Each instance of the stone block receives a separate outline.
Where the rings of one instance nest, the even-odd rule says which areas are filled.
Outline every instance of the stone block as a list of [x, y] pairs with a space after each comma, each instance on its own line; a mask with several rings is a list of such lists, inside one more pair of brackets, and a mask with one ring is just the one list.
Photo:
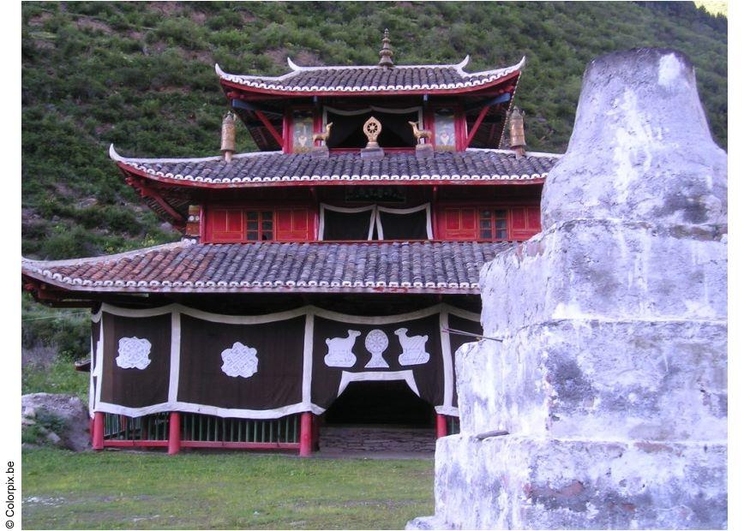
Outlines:
[[368, 147], [370, 146], [360, 149], [360, 155], [362, 159], [369, 160], [380, 160], [385, 157], [385, 153], [383, 149], [379, 147]]
[[419, 159], [434, 158], [434, 147], [430, 144], [417, 144], [415, 148], [415, 156]]
[[726, 478], [726, 445], [712, 442], [678, 443], [631, 442], [566, 439], [541, 439], [508, 435], [481, 440], [467, 435], [455, 435], [440, 440], [436, 461], [436, 511], [432, 519], [420, 519], [413, 528], [470, 529], [726, 529], [727, 521]]
[[531, 324], [560, 319], [676, 319], [725, 320], [727, 315], [727, 237], [723, 230], [690, 226], [663, 227], [645, 223], [624, 223], [611, 220], [576, 220], [558, 225], [517, 246], [514, 252], [506, 252], [484, 266], [480, 274], [482, 293], [482, 325], [487, 336], [502, 337]]
[[462, 433], [478, 434], [498, 430], [538, 437], [592, 437], [597, 439], [666, 441], [727, 439], [727, 323], [680, 321], [658, 321], [560, 320], [527, 327], [501, 342], [487, 340], [463, 346], [456, 354], [457, 377], [456, 382]]

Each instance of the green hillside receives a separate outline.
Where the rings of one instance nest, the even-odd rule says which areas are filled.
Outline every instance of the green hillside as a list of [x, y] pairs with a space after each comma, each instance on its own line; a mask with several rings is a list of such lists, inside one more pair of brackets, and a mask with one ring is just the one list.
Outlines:
[[[22, 251], [24, 256], [53, 259], [111, 253], [173, 239], [124, 183], [107, 154], [110, 143], [127, 156], [160, 157], [210, 156], [218, 153], [221, 117], [227, 108], [213, 66], [217, 63], [227, 72], [279, 75], [288, 71], [287, 56], [299, 64], [376, 64], [384, 27], [389, 29], [397, 64], [456, 63], [471, 55], [470, 69], [479, 70], [514, 64], [524, 56], [528, 59], [515, 102], [527, 113], [527, 142], [531, 150], [564, 152], [572, 128], [582, 75], [588, 62], [603, 53], [643, 46], [670, 47], [683, 51], [694, 62], [702, 99], [717, 143], [727, 147], [727, 19], [711, 16], [690, 2], [185, 2], [24, 2], [22, 9], [22, 173]], [[248, 135], [238, 135], [239, 151], [255, 149]]]
[[[607, 52], [640, 47], [670, 47], [684, 52], [695, 64], [700, 93], [716, 142], [727, 149], [727, 18], [711, 15], [691, 2], [398, 2], [22, 2], [22, 254], [29, 258], [60, 259], [118, 252], [178, 239], [177, 235], [141, 205], [135, 192], [125, 184], [107, 153], [111, 143], [126, 157], [206, 157], [219, 153], [221, 118], [228, 108], [213, 68], [218, 63], [226, 72], [271, 75], [288, 73], [287, 56], [299, 65], [376, 65], [384, 28], [389, 30], [396, 64], [457, 63], [470, 54], [469, 72], [512, 65], [525, 56], [527, 61], [515, 102], [526, 114], [528, 149], [564, 153], [572, 129], [583, 72], [589, 61]], [[249, 135], [238, 132], [238, 151], [255, 150]]]

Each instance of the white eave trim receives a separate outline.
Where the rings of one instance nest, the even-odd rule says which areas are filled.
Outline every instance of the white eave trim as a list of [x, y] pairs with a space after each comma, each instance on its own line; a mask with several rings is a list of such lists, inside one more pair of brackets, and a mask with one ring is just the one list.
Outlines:
[[[224, 159], [222, 155], [207, 157], [185, 158], [136, 158], [124, 157], [117, 152], [113, 144], [111, 144], [109, 150], [109, 157], [116, 162], [134, 165], [144, 163], [179, 163], [202, 162], [223, 161]], [[241, 153], [233, 155], [234, 159], [248, 158], [270, 156], [284, 153], [281, 151], [264, 151], [262, 152], [253, 152]]]
[[[230, 74], [223, 71], [218, 64], [215, 64], [215, 71], [220, 78], [230, 81], [258, 87], [289, 92], [311, 92], [311, 87], [295, 88], [276, 86], [278, 82], [284, 81], [300, 72], [320, 70], [325, 71], [360, 70], [376, 70], [384, 68], [378, 65], [348, 66], [299, 66], [291, 58], [287, 57], [287, 63], [292, 72], [277, 77], [234, 74]], [[515, 65], [492, 70], [468, 73], [463, 70], [469, 63], [471, 57], [467, 55], [462, 62], [452, 65], [395, 65], [392, 69], [453, 69], [463, 78], [467, 79], [478, 78], [483, 78], [486, 83], [498, 78], [522, 69], [527, 61], [525, 56]], [[314, 87], [315, 90], [354, 90], [350, 87], [325, 86]], [[417, 85], [403, 88], [405, 90], [431, 90], [437, 87]], [[357, 91], [362, 90], [366, 91], [385, 90], [390, 87], [356, 87]], [[466, 85], [450, 86], [438, 86], [437, 88], [461, 88]]]

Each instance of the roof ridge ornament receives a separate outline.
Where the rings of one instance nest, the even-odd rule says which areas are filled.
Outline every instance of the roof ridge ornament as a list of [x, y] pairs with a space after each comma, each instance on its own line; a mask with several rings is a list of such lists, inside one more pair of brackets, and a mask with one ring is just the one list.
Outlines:
[[377, 141], [378, 137], [382, 131], [382, 125], [380, 121], [372, 115], [364, 124], [363, 131], [368, 140], [366, 147], [360, 150], [360, 156], [364, 159], [378, 160], [384, 158], [384, 150], [379, 145]]
[[379, 54], [380, 56], [380, 60], [378, 66], [389, 68], [393, 68], [394, 64], [392, 59], [393, 55], [393, 52], [390, 46], [389, 31], [387, 28], [384, 31], [384, 35], [382, 41], [383, 45], [381, 50]]
[[516, 154], [517, 158], [526, 154], [525, 150], [526, 146], [524, 124], [524, 113], [520, 110], [518, 106], [514, 106], [509, 118], [510, 126], [510, 147]]
[[222, 121], [221, 138], [221, 151], [223, 154], [225, 162], [230, 162], [236, 150], [236, 144], [235, 140], [236, 130], [235, 124], [236, 118], [235, 114], [231, 110], [227, 112]]
[[290, 57], [287, 57], [287, 63], [291, 70], [294, 71], [300, 71], [301, 69], [301, 67], [295, 64]]
[[122, 156], [116, 151], [113, 143], [111, 143], [109, 149], [109, 155], [111, 159], [117, 162], [123, 161], [126, 159]]
[[376, 148], [380, 147], [377, 141], [378, 137], [382, 130], [382, 125], [380, 121], [373, 116], [371, 116], [365, 123], [363, 127], [363, 131], [368, 139], [367, 148]]

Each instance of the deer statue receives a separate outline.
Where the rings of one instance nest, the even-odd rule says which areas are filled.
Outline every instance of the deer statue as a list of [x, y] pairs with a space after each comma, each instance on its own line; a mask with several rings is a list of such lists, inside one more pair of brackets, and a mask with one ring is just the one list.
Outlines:
[[418, 123], [409, 121], [408, 123], [412, 126], [414, 136], [418, 144], [424, 139], [424, 143], [428, 142], [431, 138], [432, 134], [431, 131], [418, 129]]
[[331, 122], [326, 125], [325, 132], [313, 133], [313, 145], [319, 140], [326, 144], [329, 137], [330, 133], [333, 123]]

